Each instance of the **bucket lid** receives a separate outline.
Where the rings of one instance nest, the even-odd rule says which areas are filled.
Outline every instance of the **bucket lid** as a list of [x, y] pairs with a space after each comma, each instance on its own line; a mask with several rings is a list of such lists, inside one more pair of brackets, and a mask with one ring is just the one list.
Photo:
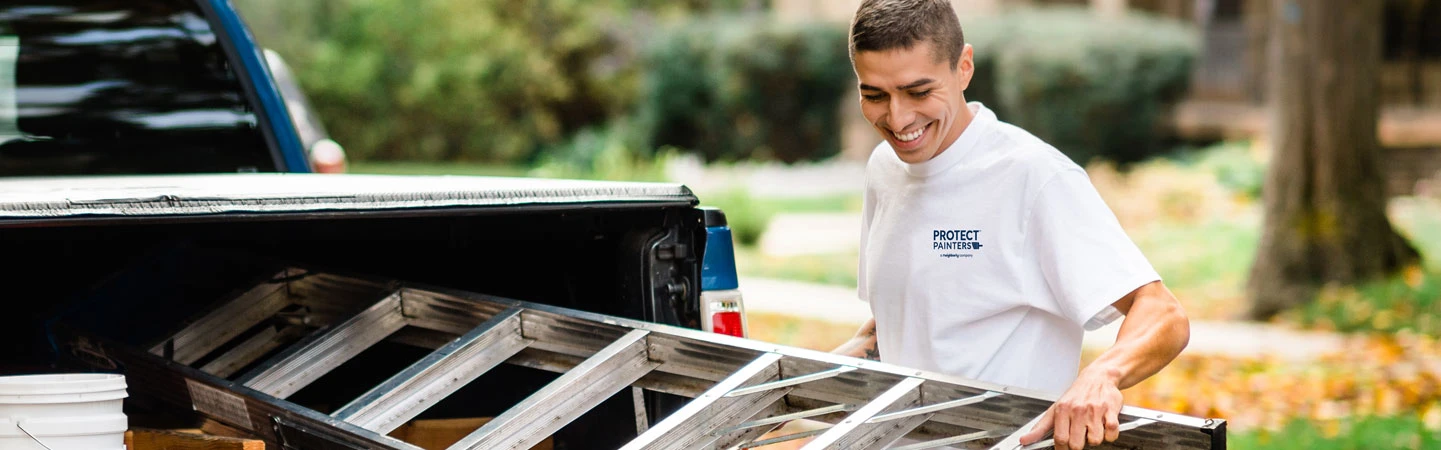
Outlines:
[[6, 376], [0, 377], [0, 395], [41, 395], [91, 393], [123, 390], [127, 387], [124, 376], [119, 374], [93, 373], [74, 373], [70, 374], [53, 374]]

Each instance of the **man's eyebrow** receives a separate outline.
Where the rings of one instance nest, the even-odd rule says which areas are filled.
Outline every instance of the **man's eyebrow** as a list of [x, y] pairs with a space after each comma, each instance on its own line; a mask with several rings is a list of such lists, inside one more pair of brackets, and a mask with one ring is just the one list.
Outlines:
[[924, 78], [900, 87], [899, 90], [907, 90], [923, 86], [931, 83], [935, 81], [928, 78]]
[[[923, 86], [934, 82], [936, 80], [925, 78], [913, 82], [898, 88], [898, 90], [907, 90]], [[883, 89], [862, 83], [858, 86], [860, 90], [877, 91], [883, 91]]]

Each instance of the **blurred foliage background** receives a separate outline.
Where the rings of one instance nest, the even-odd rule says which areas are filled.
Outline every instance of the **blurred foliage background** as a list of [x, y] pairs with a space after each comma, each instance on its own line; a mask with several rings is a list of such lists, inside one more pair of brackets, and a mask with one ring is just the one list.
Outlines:
[[[767, 2], [751, 0], [562, 0], [526, 2], [495, 0], [317, 0], [313, 1], [235, 0], [259, 41], [288, 59], [329, 130], [355, 161], [465, 162], [517, 166], [550, 166], [556, 176], [594, 170], [608, 159], [649, 159], [667, 152], [696, 154], [706, 161], [777, 161], [788, 163], [823, 160], [841, 152], [842, 106], [855, 83], [847, 54], [845, 25], [827, 22], [781, 22], [766, 12]], [[1084, 162], [1098, 156], [1129, 163], [1165, 150], [1156, 121], [1159, 113], [1185, 91], [1197, 47], [1195, 32], [1175, 21], [1138, 15], [1117, 23], [1097, 23], [1081, 8], [1010, 13], [967, 27], [967, 37], [977, 48], [977, 79], [970, 95]]]
[[1120, 163], [1131, 163], [1172, 150], [1163, 139], [1160, 120], [1168, 106], [1174, 105], [1187, 91], [1200, 45], [1197, 30], [1180, 22], [1136, 14], [1109, 21], [1096, 20], [1094, 11], [1080, 7], [1059, 7], [1046, 9], [1010, 11], [965, 27], [966, 39], [976, 48], [976, 76], [967, 92], [967, 100], [982, 101], [1006, 120], [1037, 135], [1084, 165], [1098, 157]]
[[[233, 0], [259, 41], [287, 59], [333, 137], [344, 146], [357, 172], [523, 176], [685, 182], [705, 203], [725, 209], [737, 241], [737, 265], [743, 276], [785, 279], [854, 289], [857, 256], [848, 234], [825, 234], [835, 249], [780, 255], [768, 248], [768, 235], [823, 235], [826, 227], [776, 230], [777, 218], [818, 214], [835, 216], [840, 228], [858, 226], [860, 166], [877, 139], [855, 110], [855, 78], [846, 53], [845, 23], [820, 20], [778, 20], [772, 0]], [[1172, 109], [1196, 86], [1197, 67], [1206, 62], [1205, 32], [1192, 22], [1136, 13], [1101, 22], [1086, 8], [1012, 8], [982, 19], [962, 18], [968, 42], [976, 47], [977, 72], [966, 99], [983, 102], [1003, 119], [1043, 137], [1087, 168], [1093, 183], [1196, 321], [1232, 321], [1245, 306], [1244, 285], [1261, 234], [1261, 200], [1268, 159], [1265, 138], [1195, 142], [1178, 140], [1165, 126]], [[1129, 404], [1231, 420], [1233, 448], [1431, 448], [1441, 435], [1441, 243], [1441, 197], [1406, 196], [1391, 200], [1390, 218], [1430, 259], [1389, 280], [1323, 289], [1316, 301], [1276, 319], [1276, 326], [1343, 334], [1355, 338], [1335, 354], [1311, 362], [1190, 354], [1125, 395]], [[750, 313], [752, 338], [825, 350], [848, 338], [856, 326]], [[847, 140], [852, 128], [871, 139]]]

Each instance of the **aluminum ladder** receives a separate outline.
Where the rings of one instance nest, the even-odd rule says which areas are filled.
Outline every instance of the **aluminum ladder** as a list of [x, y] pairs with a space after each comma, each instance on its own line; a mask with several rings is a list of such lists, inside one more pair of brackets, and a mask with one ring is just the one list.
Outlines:
[[[196, 411], [208, 419], [291, 449], [420, 449], [386, 435], [493, 368], [506, 362], [559, 373], [559, 377], [456, 443], [450, 449], [530, 448], [605, 400], [629, 388], [635, 401], [637, 437], [623, 449], [741, 449], [811, 437], [805, 449], [881, 449], [974, 448], [1010, 450], [1055, 399], [1040, 393], [826, 353], [431, 286], [288, 267], [220, 301], [165, 338], [147, 347], [128, 345], [62, 323], [55, 331], [62, 356], [95, 368], [125, 371], [133, 395]], [[290, 402], [285, 399], [375, 344], [388, 339], [435, 350], [329, 415]], [[1099, 448], [1224, 449], [1225, 421], [1127, 407], [1122, 410], [1120, 439]], [[644, 389], [692, 398], [682, 408], [651, 426], [641, 400]], [[759, 440], [785, 423], [802, 418], [828, 424], [824, 428]], [[1046, 448], [1046, 441], [1025, 448]]]

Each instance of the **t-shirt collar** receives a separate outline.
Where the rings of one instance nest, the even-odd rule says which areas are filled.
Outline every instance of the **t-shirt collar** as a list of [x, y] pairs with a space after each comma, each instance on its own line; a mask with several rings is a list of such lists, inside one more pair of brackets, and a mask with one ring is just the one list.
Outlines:
[[[924, 177], [941, 172], [952, 167], [965, 158], [966, 154], [971, 152], [978, 144], [980, 140], [990, 129], [997, 120], [995, 114], [980, 102], [969, 102], [966, 107], [975, 106], [975, 114], [971, 122], [953, 144], [931, 160], [913, 164], [901, 162], [909, 175]], [[899, 158], [895, 157], [896, 161], [900, 162]]]

